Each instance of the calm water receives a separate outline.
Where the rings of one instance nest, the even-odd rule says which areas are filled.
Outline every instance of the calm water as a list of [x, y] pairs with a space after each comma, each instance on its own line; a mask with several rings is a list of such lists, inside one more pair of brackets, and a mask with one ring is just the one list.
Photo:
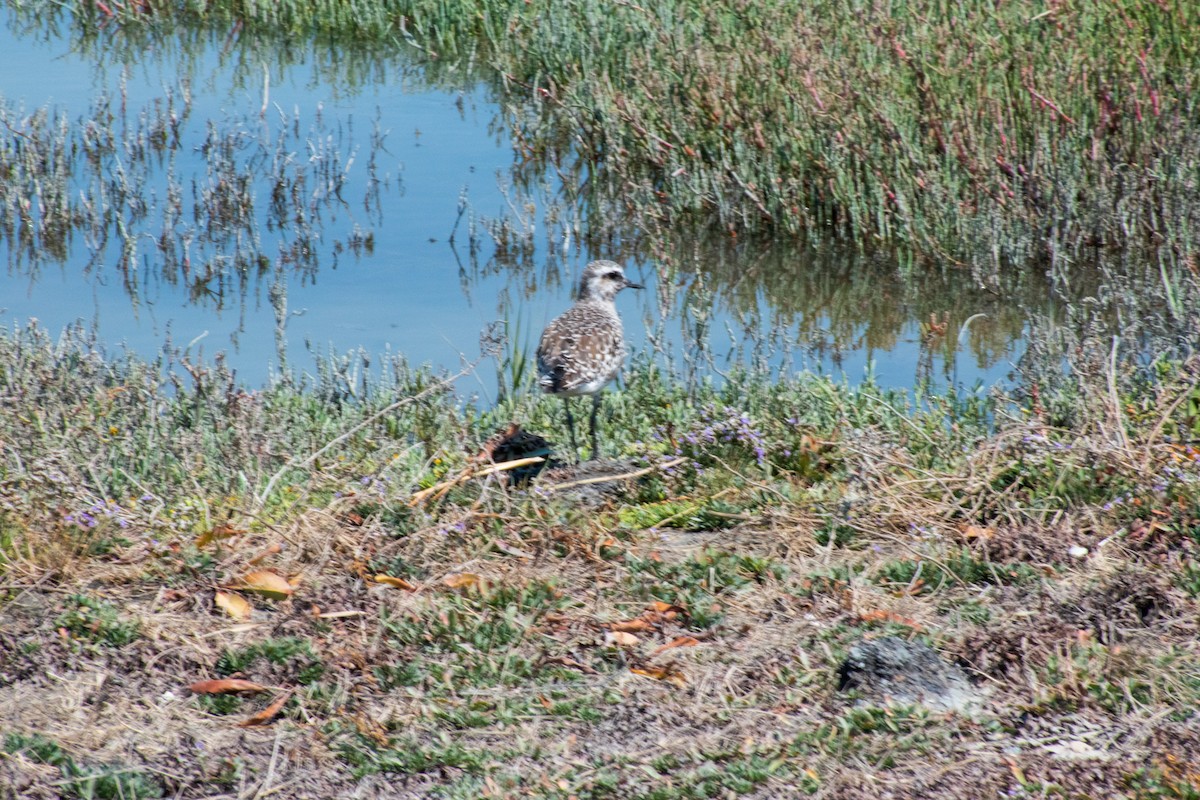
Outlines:
[[[112, 201], [110, 217], [32, 246], [0, 235], [0, 323], [10, 327], [35, 319], [52, 331], [81, 320], [109, 344], [153, 357], [168, 341], [206, 359], [222, 352], [246, 383], [259, 384], [282, 366], [311, 371], [314, 353], [403, 353], [410, 361], [452, 368], [478, 354], [480, 333], [489, 323], [505, 319], [516, 345], [531, 351], [540, 327], [569, 304], [574, 277], [591, 258], [618, 257], [649, 290], [619, 300], [635, 347], [650, 347], [648, 336], [681, 367], [698, 351], [704, 356], [692, 370], [723, 369], [738, 360], [756, 358], [786, 369], [810, 368], [861, 378], [871, 362], [882, 385], [909, 386], [921, 375], [968, 385], [1002, 381], [1019, 351], [1025, 315], [1039, 300], [1003, 300], [954, 271], [905, 281], [894, 263], [841, 252], [810, 253], [789, 245], [738, 248], [726, 242], [690, 242], [674, 261], [691, 267], [668, 275], [655, 261], [587, 246], [561, 186], [552, 177], [520, 192], [513, 188], [514, 154], [495, 90], [484, 79], [424, 64], [405, 51], [352, 56], [325, 44], [271, 45], [214, 36], [131, 47], [118, 31], [84, 42], [65, 23], [19, 19], [6, 7], [0, 8], [0, 104], [9, 123], [0, 140], [20, 138], [21, 122], [43, 108], [86, 143], [85, 131], [110, 128], [119, 144], [106, 156], [80, 161], [67, 183], [75, 206]], [[205, 203], [246, 197], [233, 219], [212, 217]], [[495, 384], [486, 372], [464, 389], [490, 396]]]

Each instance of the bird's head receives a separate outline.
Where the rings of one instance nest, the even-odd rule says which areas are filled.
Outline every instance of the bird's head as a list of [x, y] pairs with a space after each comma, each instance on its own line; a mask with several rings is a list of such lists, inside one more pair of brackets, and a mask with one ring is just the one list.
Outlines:
[[581, 276], [578, 300], [596, 300], [611, 301], [624, 288], [643, 289], [642, 285], [630, 281], [625, 275], [623, 267], [615, 262], [606, 260], [600, 260], [589, 263]]

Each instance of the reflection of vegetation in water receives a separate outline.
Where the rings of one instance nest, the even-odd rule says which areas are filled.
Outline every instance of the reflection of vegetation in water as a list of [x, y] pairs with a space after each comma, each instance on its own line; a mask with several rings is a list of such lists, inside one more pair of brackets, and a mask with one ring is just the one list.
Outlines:
[[[765, 302], [776, 324], [794, 326], [799, 341], [837, 361], [843, 352], [860, 348], [875, 353], [893, 350], [902, 336], [913, 334], [914, 320], [925, 323], [920, 329], [923, 348], [944, 358], [952, 366], [960, 344], [958, 337], [962, 325], [971, 317], [983, 313], [964, 331], [962, 345], [970, 350], [982, 367], [989, 367], [1004, 357], [1021, 334], [1027, 312], [1045, 290], [1012, 274], [1006, 282], [1003, 301], [998, 293], [979, 287], [964, 270], [920, 271], [906, 276], [892, 258], [867, 255], [842, 246], [814, 250], [782, 246], [763, 248], [722, 246], [722, 241], [695, 241], [682, 245], [669, 261], [682, 271], [703, 272], [713, 288], [714, 300], [759, 327], [764, 321], [757, 318]], [[700, 305], [702, 300], [683, 299], [685, 308]]]
[[[677, 236], [668, 240], [617, 241], [613, 246], [658, 272], [658, 307], [644, 318], [650, 343], [686, 381], [726, 369], [735, 361], [760, 366], [814, 363], [794, 356], [806, 355], [837, 367], [848, 354], [862, 351], [881, 359], [906, 339], [917, 344], [916, 380], [955, 378], [959, 356], [967, 354], [984, 370], [1014, 362], [1018, 375], [1057, 386], [1075, 379], [1060, 375], [1065, 358], [1079, 356], [1084, 348], [1106, 347], [1118, 335], [1118, 358], [1144, 361], [1165, 354], [1187, 356], [1200, 326], [1200, 306], [1189, 300], [1200, 295], [1195, 276], [1184, 263], [1171, 264], [1169, 252], [1083, 250], [1055, 270], [1005, 268], [985, 284], [967, 268], [909, 269], [893, 254], [869, 254], [848, 246], [798, 247], [788, 241], [742, 242], [719, 236]], [[473, 259], [478, 275], [509, 270], [522, 289], [532, 292], [557, 279], [557, 264], [539, 263], [501, 248], [484, 265]], [[671, 352], [672, 331], [681, 333], [686, 353]], [[512, 309], [521, 299], [501, 299], [502, 308]], [[547, 240], [563, 235], [551, 226]]]
[[[420, 51], [390, 42], [290, 36], [279, 30], [252, 34], [241, 24], [229, 26], [212, 17], [204, 24], [163, 27], [143, 24], [115, 25], [92, 5], [70, 14], [62, 4], [5, 9], [4, 19], [13, 35], [24, 40], [62, 45], [96, 63], [96, 74], [120, 79], [119, 93], [99, 92], [86, 113], [73, 115], [46, 107], [30, 112], [0, 98], [0, 244], [6, 245], [9, 267], [36, 277], [47, 263], [66, 263], [86, 247], [88, 272], [116, 269], [136, 303], [146, 280], [185, 286], [191, 301], [221, 309], [244, 304], [258, 277], [274, 273], [271, 301], [277, 305], [285, 273], [314, 278], [319, 268], [334, 268], [347, 250], [357, 256], [374, 249], [374, 230], [382, 221], [381, 192], [395, 188], [398, 177], [385, 175], [378, 161], [388, 155], [378, 113], [369, 131], [356, 130], [353, 117], [319, 108], [311, 119], [273, 104], [273, 87], [281, 74], [309, 69], [309, 86], [325, 89], [337, 99], [397, 82], [418, 89], [471, 86], [478, 79], [472, 70], [424, 58]], [[123, 87], [132, 73], [157, 71], [168, 77], [163, 96], [138, 109], [129, 102]], [[234, 97], [240, 112], [213, 119], [196, 118], [193, 87]]]
[[[163, 9], [154, 20], [136, 16], [120, 26], [111, 23], [95, 3], [84, 3], [69, 10], [67, 4], [35, 2], [4, 10], [9, 30], [21, 40], [59, 44], [95, 63], [99, 74], [119, 68], [144, 69], [163, 64], [173, 73], [198, 79], [212, 69], [214, 52], [229, 88], [257, 92], [262, 88], [264, 63], [277, 74], [305, 68], [311, 71], [307, 85], [329, 88], [338, 100], [382, 84], [400, 83], [418, 88], [463, 88], [495, 74], [478, 64], [441, 61], [419, 48], [399, 46], [396, 37], [379, 29], [369, 35], [361, 30], [318, 36], [311, 31], [289, 30], [274, 24], [255, 26], [221, 16], [218, 8], [205, 18], [184, 18], [165, 23], [167, 13], [187, 14], [183, 8]], [[130, 3], [127, 10], [113, 5], [114, 11], [136, 10]]]
[[[373, 235], [356, 224], [329, 247], [324, 227], [341, 213], [354, 217], [343, 191], [354, 152], [350, 144], [354, 129], [318, 116], [304, 133], [299, 115], [265, 114], [259, 119], [208, 120], [202, 129], [192, 129], [187, 81], [181, 87], [132, 114], [120, 99], [101, 94], [88, 112], [75, 120], [45, 107], [29, 114], [7, 103], [0, 103], [0, 123], [9, 133], [0, 142], [0, 168], [6, 179], [0, 183], [0, 240], [8, 245], [10, 267], [37, 275], [46, 263], [65, 263], [80, 244], [87, 249], [86, 271], [115, 269], [133, 298], [138, 296], [143, 260], [155, 264], [152, 278], [186, 286], [192, 301], [222, 308], [244, 297], [250, 278], [268, 271], [272, 262], [310, 277], [316, 274], [319, 256], [328, 249], [333, 262], [347, 249], [358, 255], [373, 248]], [[365, 209], [372, 224], [378, 211], [375, 159], [384, 139], [377, 130], [371, 139]]]

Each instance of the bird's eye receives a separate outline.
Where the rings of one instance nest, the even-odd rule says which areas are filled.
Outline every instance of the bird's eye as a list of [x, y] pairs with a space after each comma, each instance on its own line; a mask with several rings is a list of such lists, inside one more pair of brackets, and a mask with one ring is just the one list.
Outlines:
[[619, 280], [624, 276], [620, 273], [615, 271], [607, 274], [606, 277], [611, 280]]

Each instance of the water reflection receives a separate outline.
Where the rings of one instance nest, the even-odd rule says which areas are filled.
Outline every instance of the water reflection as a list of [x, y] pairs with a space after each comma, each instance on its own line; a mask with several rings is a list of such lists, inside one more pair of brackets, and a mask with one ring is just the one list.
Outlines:
[[458, 349], [475, 348], [478, 331], [492, 314], [463, 313], [457, 266], [443, 244], [466, 191], [482, 202], [499, 199], [492, 176], [510, 160], [504, 138], [488, 128], [495, 114], [478, 108], [474, 94], [430, 90], [430, 75], [404, 54], [343, 50], [328, 42], [256, 41], [252, 38], [191, 31], [167, 37], [133, 29], [100, 32], [61, 14], [37, 18], [6, 9], [6, 41], [0, 44], [0, 158], [10, 179], [0, 185], [0, 244], [9, 272], [0, 303], [15, 323], [33, 315], [54, 328], [80, 318], [100, 322], [101, 336], [152, 354], [166, 337], [228, 351], [248, 380], [262, 380], [272, 355], [280, 368], [289, 350], [363, 347], [380, 354], [390, 343], [421, 360], [453, 362]]

